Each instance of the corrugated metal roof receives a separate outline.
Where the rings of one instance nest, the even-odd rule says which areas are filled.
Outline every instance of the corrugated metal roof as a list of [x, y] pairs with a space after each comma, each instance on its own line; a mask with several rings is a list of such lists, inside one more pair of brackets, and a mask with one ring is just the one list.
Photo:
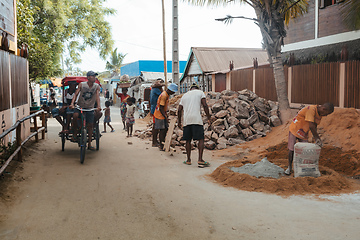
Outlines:
[[211, 72], [222, 71], [230, 68], [229, 67], [230, 61], [233, 61], [234, 68], [241, 68], [251, 66], [253, 63], [253, 59], [257, 58], [259, 65], [268, 64], [268, 58], [267, 53], [265, 50], [257, 48], [219, 48], [197, 47], [192, 47], [192, 51], [196, 58], [201, 69], [204, 73]]
[[[161, 79], [165, 80], [164, 73], [158, 72], [149, 72], [141, 71], [141, 75], [145, 80], [146, 81], [153, 81], [158, 79], [159, 78], [163, 78]], [[167, 79], [168, 81], [172, 80], [172, 73], [167, 73]]]

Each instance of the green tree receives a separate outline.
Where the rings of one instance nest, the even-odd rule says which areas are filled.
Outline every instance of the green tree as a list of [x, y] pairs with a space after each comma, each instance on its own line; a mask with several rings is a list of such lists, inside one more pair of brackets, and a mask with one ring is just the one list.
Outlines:
[[106, 65], [106, 69], [110, 71], [111, 73], [111, 77], [115, 75], [120, 74], [120, 70], [122, 63], [124, 59], [127, 54], [117, 53], [117, 48], [115, 48], [114, 51], [113, 50], [110, 57], [110, 61], [107, 61]]
[[116, 13], [114, 9], [107, 8], [102, 6], [105, 0], [91, 0], [93, 1], [79, 0], [19, 0], [17, 3], [18, 35], [18, 43], [20, 47], [23, 42], [29, 45], [29, 70], [31, 79], [38, 79], [61, 74], [61, 56], [66, 53], [70, 56], [72, 63], [77, 63], [81, 62], [80, 54], [87, 46], [97, 49], [101, 58], [105, 59], [108, 54], [112, 51], [113, 43], [110, 24], [105, 20], [105, 16]]
[[360, 28], [360, 1], [358, 0], [346, 0], [343, 5], [341, 11], [342, 16], [345, 23], [351, 30], [359, 30]]
[[[281, 45], [283, 45], [283, 40], [286, 35], [286, 31], [285, 27], [289, 22], [291, 18], [294, 18], [306, 12], [309, 0], [229, 0], [183, 0], [193, 4], [202, 6], [207, 5], [211, 5], [215, 6], [219, 5], [236, 4], [247, 4], [254, 8], [256, 14], [256, 18], [251, 18], [260, 29], [263, 39], [263, 43], [268, 54], [269, 61], [273, 69], [278, 102], [279, 102], [280, 116], [283, 123], [287, 121], [291, 116], [283, 66], [281, 58]], [[229, 23], [235, 18], [250, 19], [242, 16], [236, 16], [234, 17], [229, 15], [224, 18], [217, 20]]]

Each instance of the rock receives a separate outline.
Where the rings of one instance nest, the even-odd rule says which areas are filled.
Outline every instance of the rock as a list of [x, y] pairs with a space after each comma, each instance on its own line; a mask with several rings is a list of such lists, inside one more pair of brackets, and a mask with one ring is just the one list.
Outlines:
[[213, 127], [221, 125], [225, 124], [224, 123], [224, 119], [217, 119], [217, 120], [213, 122], [211, 126]]
[[216, 126], [212, 127], [213, 131], [217, 133], [218, 135], [223, 134], [224, 129], [225, 131], [225, 126], [223, 125], [218, 125], [220, 126]]
[[237, 115], [236, 111], [234, 111], [236, 110], [231, 107], [230, 107], [226, 110], [228, 110], [231, 116], [236, 117]]
[[242, 104], [238, 104], [235, 109], [236, 113], [236, 117], [239, 119], [246, 119], [250, 117], [249, 110], [241, 105]]
[[227, 142], [227, 144], [231, 146], [239, 144], [241, 144], [247, 142], [243, 140], [238, 138], [229, 138]]
[[210, 140], [210, 141], [205, 142], [205, 148], [211, 150], [215, 149], [216, 147], [216, 143]]
[[213, 108], [211, 108], [214, 113], [216, 113], [222, 110], [223, 110], [223, 104], [217, 103], [216, 103], [211, 107]]
[[218, 142], [217, 149], [225, 149], [227, 145], [227, 139], [222, 137], [223, 138], [219, 138]]
[[216, 99], [207, 99], [207, 103], [210, 108], [211, 109], [214, 104], [218, 102], [217, 101]]
[[218, 135], [214, 132], [212, 132], [211, 139], [212, 140], [217, 143], [218, 139], [219, 139]]
[[229, 129], [229, 125], [226, 119], [224, 119], [224, 123], [225, 129]]
[[232, 95], [238, 96], [239, 94], [240, 93], [230, 90], [223, 90], [221, 93], [221, 95], [226, 96], [234, 96]]
[[241, 131], [243, 135], [245, 138], [246, 139], [247, 139], [254, 134], [253, 133], [249, 128], [245, 128], [247, 129], [244, 129]]
[[231, 116], [229, 117], [228, 117], [227, 121], [231, 126], [235, 125], [234, 126], [238, 125], [240, 121], [235, 117]]
[[264, 132], [271, 131], [271, 127], [269, 125], [265, 125], [264, 128]]
[[224, 149], [226, 149], [227, 146], [226, 143], [221, 143], [217, 144], [216, 148], [219, 150]]
[[239, 101], [236, 101], [239, 99], [232, 99], [228, 101], [228, 104], [234, 109], [235, 109]]
[[274, 115], [273, 114], [270, 118], [270, 121], [273, 126], [276, 127], [281, 125], [281, 121], [279, 117]]
[[262, 137], [261, 136], [257, 134], [253, 135], [249, 137], [245, 140], [250, 141], [257, 139]]
[[248, 98], [248, 100], [252, 101], [258, 97], [255, 93], [250, 90], [246, 89], [245, 89], [241, 91], [239, 91], [237, 92], [241, 95], [247, 96]]
[[213, 132], [211, 131], [206, 131], [204, 134], [205, 141], [206, 140], [211, 140], [211, 137]]
[[253, 101], [253, 102], [256, 109], [265, 113], [267, 113], [270, 109], [270, 107], [267, 102], [264, 98], [259, 97], [257, 98]]
[[263, 132], [261, 131], [265, 131], [264, 130], [265, 125], [261, 122], [257, 121], [259, 122], [256, 122], [252, 125], [254, 129]]
[[218, 118], [224, 118], [230, 113], [226, 110], [221, 110], [215, 114], [215, 117]]
[[267, 115], [263, 112], [261, 111], [256, 112], [258, 113], [260, 121], [261, 121], [265, 123], [269, 123], [269, 119]]
[[243, 128], [248, 128], [250, 125], [249, 120], [245, 119], [240, 119], [239, 121], [239, 125]]
[[278, 108], [278, 104], [270, 100], [268, 100], [268, 104], [269, 104], [271, 110], [276, 110], [277, 112]]
[[229, 129], [224, 132], [224, 135], [226, 139], [230, 138], [234, 138], [238, 137], [239, 133], [237, 128], [235, 127], [237, 126], [231, 126]]
[[221, 93], [215, 92], [208, 92], [207, 95], [208, 98], [213, 99], [219, 99], [221, 95]]
[[256, 113], [254, 114], [250, 117], [248, 119], [250, 125], [252, 125], [256, 122], [259, 121], [258, 114]]
[[169, 108], [169, 115], [174, 116], [178, 115], [177, 114], [177, 109], [175, 108]]

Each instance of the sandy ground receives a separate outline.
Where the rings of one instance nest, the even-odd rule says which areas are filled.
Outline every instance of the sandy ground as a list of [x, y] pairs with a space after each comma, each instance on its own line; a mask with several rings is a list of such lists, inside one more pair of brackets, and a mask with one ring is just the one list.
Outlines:
[[[173, 157], [150, 146], [149, 141], [136, 138], [127, 139], [120, 123], [119, 108], [112, 107], [112, 122], [117, 132], [103, 134], [99, 152], [88, 151], [83, 166], [79, 161], [79, 149], [75, 143], [66, 142], [65, 152], [61, 152], [60, 138], [56, 135], [60, 128], [54, 120], [50, 118], [47, 139], [28, 147], [25, 160], [15, 174], [11, 182], [1, 188], [5, 193], [0, 200], [0, 240], [24, 240], [115, 239], [296, 239], [359, 239], [360, 231], [360, 194], [351, 194], [336, 196], [328, 196], [323, 200], [309, 196], [294, 196], [286, 198], [270, 194], [243, 191], [217, 184], [207, 176], [227, 160], [215, 157], [211, 151], [205, 151], [205, 159], [212, 163], [210, 168], [199, 169], [196, 164], [189, 166], [182, 164], [185, 154], [175, 153]], [[144, 128], [144, 123], [137, 122], [135, 128]]]

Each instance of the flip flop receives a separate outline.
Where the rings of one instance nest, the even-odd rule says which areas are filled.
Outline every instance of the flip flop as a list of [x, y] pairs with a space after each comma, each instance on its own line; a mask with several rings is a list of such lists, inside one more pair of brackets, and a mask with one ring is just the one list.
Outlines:
[[203, 162], [198, 162], [198, 167], [202, 168], [207, 167], [211, 166], [210, 165], [210, 163], [205, 161]]
[[190, 165], [191, 165], [191, 162], [185, 161], [183, 161], [183, 164]]
[[92, 146], [87, 148], [89, 149], [87, 150], [96, 151], [95, 147]]

